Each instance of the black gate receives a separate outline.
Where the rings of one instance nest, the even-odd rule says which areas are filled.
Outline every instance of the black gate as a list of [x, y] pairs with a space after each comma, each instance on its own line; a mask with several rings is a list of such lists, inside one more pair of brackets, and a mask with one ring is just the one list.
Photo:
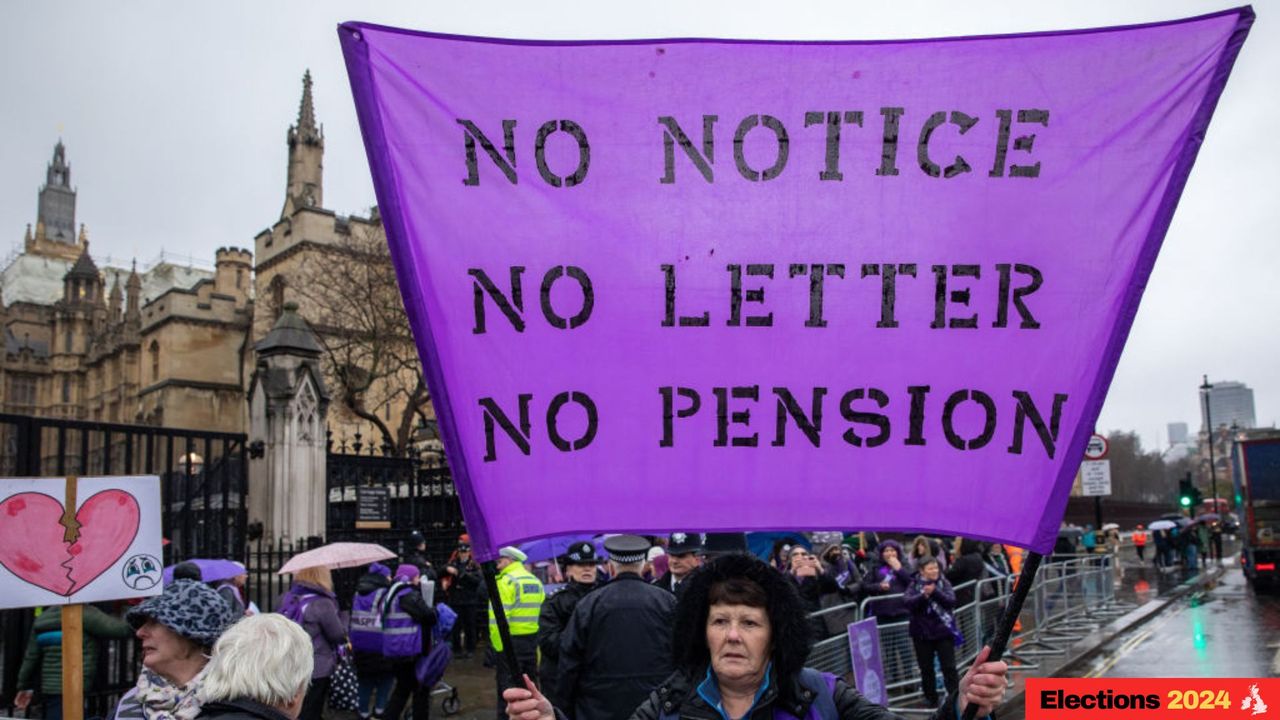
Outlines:
[[[426, 539], [428, 557], [437, 568], [447, 561], [465, 527], [451, 475], [441, 456], [429, 454], [404, 456], [379, 452], [371, 446], [364, 453], [358, 443], [349, 447], [344, 444], [331, 450], [327, 457], [327, 541], [377, 542], [404, 557], [410, 549], [409, 536], [414, 531], [420, 531]], [[357, 528], [359, 488], [386, 488], [388, 528]]]
[[[238, 434], [0, 414], [0, 477], [37, 477], [127, 475], [157, 475], [161, 481], [163, 536], [170, 541], [165, 550], [166, 564], [196, 557], [244, 558], [245, 554], [247, 474], [246, 436]], [[105, 715], [122, 690], [134, 684], [138, 665], [135, 642], [113, 641], [101, 645], [95, 679], [86, 689], [86, 716]], [[18, 674], [34, 615], [30, 609], [0, 611], [0, 636], [4, 639], [0, 658], [0, 708], [8, 707], [16, 694]], [[120, 610], [105, 603], [102, 609], [112, 612]]]

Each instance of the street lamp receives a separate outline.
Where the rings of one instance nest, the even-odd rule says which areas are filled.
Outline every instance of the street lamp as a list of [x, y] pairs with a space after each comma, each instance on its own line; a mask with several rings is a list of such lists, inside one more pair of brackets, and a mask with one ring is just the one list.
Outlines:
[[1206, 373], [1203, 377], [1203, 383], [1200, 387], [1204, 401], [1206, 424], [1208, 428], [1210, 475], [1211, 479], [1211, 489], [1215, 513], [1217, 510], [1216, 467], [1214, 455], [1214, 428], [1212, 423], [1209, 392], [1213, 389], [1213, 385], [1208, 382]]

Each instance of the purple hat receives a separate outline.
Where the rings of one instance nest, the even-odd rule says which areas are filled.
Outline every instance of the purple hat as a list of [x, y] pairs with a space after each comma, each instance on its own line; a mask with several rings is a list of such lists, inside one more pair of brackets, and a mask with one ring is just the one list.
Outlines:
[[372, 574], [377, 574], [388, 578], [392, 575], [390, 568], [378, 562], [374, 562], [369, 565], [368, 572]]
[[394, 576], [396, 580], [409, 581], [415, 580], [421, 575], [419, 570], [413, 563], [401, 563], [397, 569]]

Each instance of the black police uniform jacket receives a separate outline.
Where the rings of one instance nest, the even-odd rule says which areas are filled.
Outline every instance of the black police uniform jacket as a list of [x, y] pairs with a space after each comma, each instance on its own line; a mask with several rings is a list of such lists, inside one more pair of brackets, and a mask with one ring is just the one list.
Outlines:
[[[697, 688], [705, 676], [705, 671], [693, 679], [678, 670], [664, 680], [630, 716], [630, 720], [659, 720], [664, 717], [676, 717], [682, 720], [723, 720], [718, 711], [698, 695]], [[780, 682], [774, 677], [747, 717], [741, 720], [773, 720], [775, 707], [796, 718], [806, 718], [816, 698], [815, 691], [805, 686], [797, 675]], [[837, 717], [841, 720], [902, 720], [884, 707], [867, 699], [841, 679], [836, 678], [833, 696]], [[955, 720], [956, 716], [952, 700], [949, 696], [929, 720]], [[825, 681], [819, 691], [826, 692]]]
[[650, 585], [635, 573], [622, 573], [604, 586], [589, 594], [578, 603], [562, 636], [556, 694], [560, 709], [573, 720], [626, 720], [662, 681], [672, 672], [671, 629], [676, 601], [672, 593]]
[[601, 584], [586, 584], [570, 581], [559, 591], [546, 600], [540, 608], [537, 642], [541, 658], [539, 669], [539, 679], [544, 689], [544, 693], [554, 705], [560, 705], [558, 697], [555, 693], [558, 674], [560, 649], [563, 634], [576, 607], [587, 594], [596, 589]]

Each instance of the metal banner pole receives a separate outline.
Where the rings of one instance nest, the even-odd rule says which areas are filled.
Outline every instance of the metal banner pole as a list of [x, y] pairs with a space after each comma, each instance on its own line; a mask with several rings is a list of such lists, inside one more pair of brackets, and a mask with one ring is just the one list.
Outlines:
[[[1013, 594], [1005, 608], [995, 635], [990, 644], [991, 652], [987, 659], [988, 662], [998, 661], [1002, 658], [1014, 626], [1030, 589], [1034, 583], [1034, 579], [1043, 558], [1040, 553], [1030, 552], [1025, 559]], [[978, 708], [971, 704], [965, 710], [962, 720], [975, 720]]]
[[501, 658], [496, 658], [496, 662], [505, 662], [516, 687], [522, 687], [520, 664], [514, 648], [508, 623], [499, 593], [496, 578], [497, 571], [496, 562], [491, 560], [482, 563], [482, 568], [490, 604], [493, 609], [503, 647]]

